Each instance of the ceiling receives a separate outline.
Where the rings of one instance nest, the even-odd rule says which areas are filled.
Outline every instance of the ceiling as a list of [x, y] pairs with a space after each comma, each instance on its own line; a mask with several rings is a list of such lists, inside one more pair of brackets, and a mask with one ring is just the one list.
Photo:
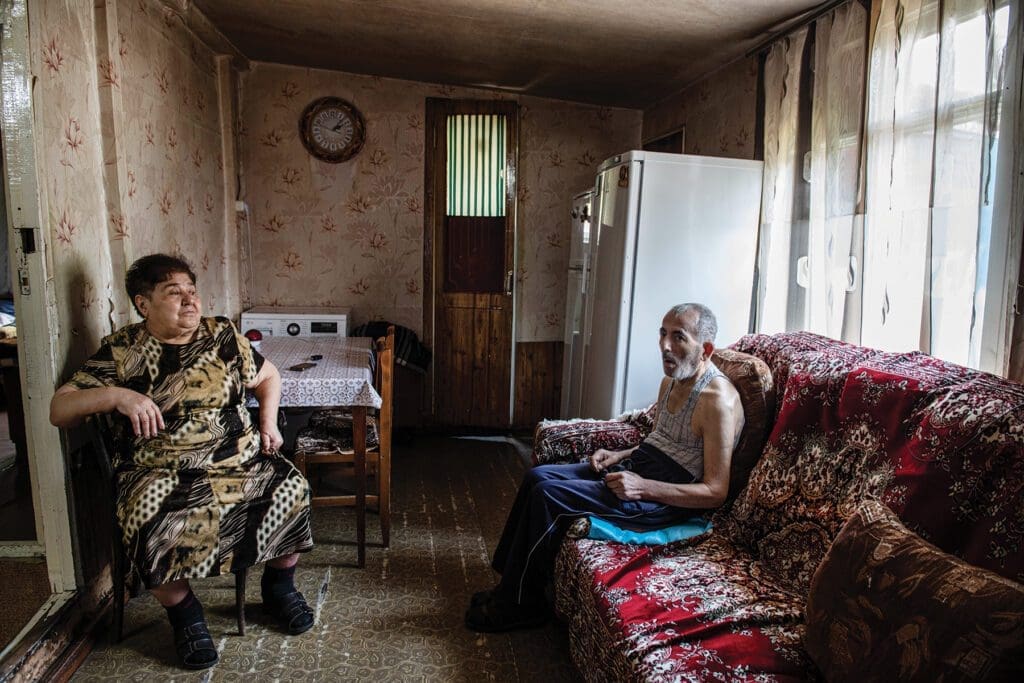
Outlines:
[[628, 108], [647, 108], [742, 55], [792, 19], [823, 0], [277, 0], [269, 3], [250, 0], [194, 0], [194, 4], [248, 59], [435, 83], [492, 88], [510, 92]]

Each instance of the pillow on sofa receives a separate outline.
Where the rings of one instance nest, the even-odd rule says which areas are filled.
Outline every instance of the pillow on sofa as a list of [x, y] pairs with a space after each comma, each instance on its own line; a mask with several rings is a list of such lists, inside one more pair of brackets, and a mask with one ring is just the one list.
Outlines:
[[729, 349], [716, 349], [710, 359], [730, 380], [737, 389], [744, 409], [745, 423], [736, 449], [733, 454], [730, 471], [729, 500], [733, 498], [746, 486], [752, 469], [760, 457], [775, 416], [775, 393], [771, 371], [765, 362], [752, 355]]
[[1019, 680], [1024, 673], [1024, 586], [948, 555], [904, 527], [887, 507], [875, 501], [862, 504], [844, 525], [812, 578], [806, 613], [805, 648], [829, 681], [901, 680], [924, 681]]

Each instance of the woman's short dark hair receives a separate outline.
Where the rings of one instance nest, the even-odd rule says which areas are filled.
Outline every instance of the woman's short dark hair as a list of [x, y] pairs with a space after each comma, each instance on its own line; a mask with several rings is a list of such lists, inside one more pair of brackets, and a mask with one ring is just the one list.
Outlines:
[[158, 284], [167, 280], [176, 273], [186, 273], [195, 286], [197, 278], [189, 263], [182, 258], [163, 254], [152, 254], [137, 259], [129, 268], [125, 277], [125, 286], [130, 299], [137, 312], [142, 315], [134, 301], [136, 295], [149, 296]]

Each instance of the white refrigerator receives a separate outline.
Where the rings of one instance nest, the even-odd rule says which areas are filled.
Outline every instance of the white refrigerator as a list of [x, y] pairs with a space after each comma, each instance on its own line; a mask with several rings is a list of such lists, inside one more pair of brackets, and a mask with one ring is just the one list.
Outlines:
[[592, 220], [592, 203], [595, 189], [591, 188], [574, 196], [572, 201], [570, 255], [567, 282], [561, 399], [561, 416], [575, 416], [579, 412], [582, 386], [583, 340], [582, 333], [589, 272]]
[[583, 328], [584, 348], [580, 379], [580, 409], [573, 417], [608, 419], [629, 410], [646, 407], [655, 400], [663, 371], [658, 348], [658, 332], [664, 313], [676, 303], [702, 302], [715, 313], [718, 323], [717, 348], [729, 345], [749, 331], [762, 180], [762, 162], [687, 155], [633, 151], [610, 158], [599, 167], [594, 199], [590, 273]]

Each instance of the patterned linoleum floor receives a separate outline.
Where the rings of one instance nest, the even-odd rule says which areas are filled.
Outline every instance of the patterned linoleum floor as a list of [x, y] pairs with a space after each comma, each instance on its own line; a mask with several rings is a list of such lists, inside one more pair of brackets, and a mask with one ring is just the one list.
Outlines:
[[208, 622], [222, 658], [215, 668], [193, 674], [177, 667], [165, 611], [147, 594], [134, 599], [125, 608], [125, 639], [116, 646], [101, 642], [76, 673], [73, 681], [543, 681], [547, 683], [577, 680], [568, 655], [568, 637], [564, 626], [557, 622], [538, 629], [507, 634], [475, 634], [463, 628], [463, 614], [471, 593], [492, 586], [496, 577], [488, 565], [523, 470], [523, 459], [508, 442], [421, 436], [413, 445], [394, 448], [392, 547], [380, 548], [377, 516], [368, 514], [368, 546], [365, 569], [355, 569], [354, 516], [350, 509], [322, 508], [314, 510], [315, 551], [303, 557], [296, 579], [299, 587], [317, 612], [316, 626], [308, 633], [288, 638], [260, 616], [259, 571], [249, 578], [247, 600], [248, 634], [240, 638], [234, 619], [233, 578], [219, 577], [196, 582], [195, 589], [206, 608]]

